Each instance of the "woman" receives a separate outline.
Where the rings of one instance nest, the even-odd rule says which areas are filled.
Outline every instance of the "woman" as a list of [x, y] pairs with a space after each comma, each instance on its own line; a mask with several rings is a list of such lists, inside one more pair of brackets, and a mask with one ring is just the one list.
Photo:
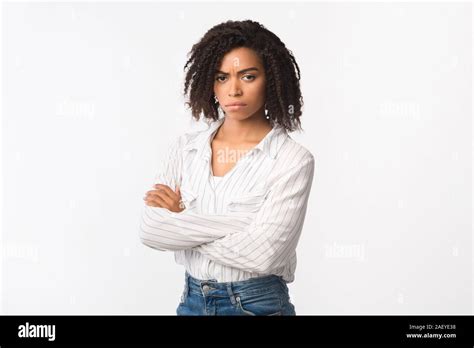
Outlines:
[[170, 145], [166, 165], [156, 178], [156, 185], [146, 195], [140, 231], [141, 242], [154, 249], [174, 251], [176, 262], [185, 266], [185, 285], [177, 311], [177, 315], [295, 315], [295, 309], [290, 300], [287, 284], [293, 281], [296, 264], [296, 248], [303, 225], [314, 172], [314, 157], [308, 150], [294, 141], [286, 132], [301, 128], [300, 120], [302, 101], [299, 85], [299, 68], [292, 54], [276, 36], [256, 21], [226, 21], [211, 28], [192, 49], [185, 69], [189, 66], [185, 81], [184, 95], [189, 92], [189, 103], [193, 116], [198, 122], [202, 113], [209, 125], [208, 129], [183, 134]]

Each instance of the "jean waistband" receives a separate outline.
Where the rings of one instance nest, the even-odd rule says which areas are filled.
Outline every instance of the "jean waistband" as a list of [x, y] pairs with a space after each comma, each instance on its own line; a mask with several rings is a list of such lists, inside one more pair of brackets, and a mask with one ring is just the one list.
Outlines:
[[242, 293], [251, 292], [268, 289], [274, 287], [278, 287], [283, 290], [286, 288], [286, 283], [281, 276], [273, 275], [268, 275], [240, 281], [226, 282], [218, 282], [214, 279], [210, 279], [204, 280], [193, 277], [186, 271], [185, 274], [186, 286], [189, 290], [193, 290], [199, 292], [206, 292], [206, 290], [224, 290], [230, 295], [231, 299], [235, 293]]

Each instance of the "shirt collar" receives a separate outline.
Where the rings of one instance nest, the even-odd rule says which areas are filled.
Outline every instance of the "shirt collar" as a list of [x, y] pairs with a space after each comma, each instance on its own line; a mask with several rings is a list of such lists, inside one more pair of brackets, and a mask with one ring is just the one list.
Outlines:
[[[211, 140], [214, 136], [217, 129], [224, 121], [225, 117], [221, 117], [220, 119], [209, 124], [208, 128], [198, 133], [198, 135], [192, 139], [182, 148], [186, 151], [197, 149], [197, 156], [208, 161], [210, 159], [212, 154], [211, 149]], [[288, 135], [285, 129], [281, 126], [275, 125], [272, 129], [255, 147], [264, 153], [272, 159], [275, 159], [280, 148]]]

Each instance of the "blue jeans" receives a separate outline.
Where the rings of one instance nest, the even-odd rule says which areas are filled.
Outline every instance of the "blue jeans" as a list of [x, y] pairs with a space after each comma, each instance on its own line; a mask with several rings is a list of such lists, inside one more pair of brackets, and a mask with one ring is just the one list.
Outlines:
[[290, 301], [288, 289], [286, 282], [280, 276], [274, 275], [270, 275], [241, 281], [229, 282], [218, 282], [214, 279], [208, 280], [202, 280], [194, 278], [186, 270], [185, 275], [185, 287], [179, 304], [176, 310], [177, 316], [196, 315], [248, 315], [253, 316], [257, 315], [261, 316], [284, 315], [296, 315], [294, 306]]

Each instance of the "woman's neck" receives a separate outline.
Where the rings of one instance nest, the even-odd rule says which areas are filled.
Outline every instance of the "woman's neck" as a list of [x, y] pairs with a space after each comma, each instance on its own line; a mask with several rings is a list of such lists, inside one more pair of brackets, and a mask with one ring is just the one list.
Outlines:
[[268, 120], [264, 117], [250, 117], [244, 120], [237, 120], [226, 117], [215, 135], [215, 139], [219, 141], [224, 141], [227, 143], [235, 144], [248, 143], [259, 143], [272, 128]]

